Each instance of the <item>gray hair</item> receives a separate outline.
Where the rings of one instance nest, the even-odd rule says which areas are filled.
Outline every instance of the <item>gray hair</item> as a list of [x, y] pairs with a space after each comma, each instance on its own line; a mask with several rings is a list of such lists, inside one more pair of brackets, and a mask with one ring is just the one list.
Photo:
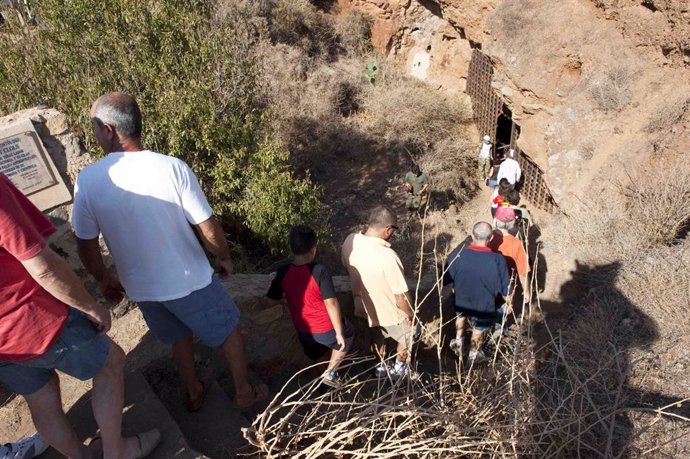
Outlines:
[[504, 222], [499, 220], [496, 220], [496, 228], [500, 230], [503, 229], [510, 231], [510, 230], [514, 229], [515, 225], [515, 220], [512, 220], [508, 222]]
[[114, 92], [103, 95], [97, 99], [92, 116], [100, 123], [110, 125], [122, 136], [126, 138], [137, 139], [141, 138], [142, 124], [142, 118], [140, 109], [135, 99], [131, 96], [127, 94], [119, 92]]
[[374, 208], [370, 213], [368, 221], [368, 225], [373, 228], [378, 229], [382, 229], [388, 226], [395, 226], [397, 223], [397, 217], [391, 208], [387, 206], [382, 205]]
[[490, 239], [493, 232], [493, 228], [490, 224], [486, 222], [481, 221], [474, 224], [472, 231], [472, 235], [475, 240], [479, 242], [486, 242]]

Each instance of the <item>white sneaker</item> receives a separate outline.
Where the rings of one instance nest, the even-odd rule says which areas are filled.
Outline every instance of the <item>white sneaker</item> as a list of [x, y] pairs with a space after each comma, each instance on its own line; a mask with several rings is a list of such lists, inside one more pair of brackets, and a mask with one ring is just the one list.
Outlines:
[[450, 348], [456, 355], [460, 357], [462, 354], [464, 343], [462, 338], [457, 338], [452, 339], [450, 343]]
[[374, 369], [374, 371], [375, 375], [379, 378], [383, 378], [387, 377], [390, 372], [392, 372], [392, 370], [391, 366], [384, 362], [380, 362]]
[[394, 379], [400, 379], [406, 377], [412, 381], [416, 381], [421, 378], [421, 374], [411, 369], [407, 364], [403, 363], [404, 364], [398, 364], [397, 362], [391, 370], [391, 377]]
[[30, 437], [24, 438], [18, 442], [7, 445], [12, 449], [8, 457], [12, 459], [29, 459], [39, 455], [46, 451], [49, 445], [44, 442], [38, 433], [36, 433]]

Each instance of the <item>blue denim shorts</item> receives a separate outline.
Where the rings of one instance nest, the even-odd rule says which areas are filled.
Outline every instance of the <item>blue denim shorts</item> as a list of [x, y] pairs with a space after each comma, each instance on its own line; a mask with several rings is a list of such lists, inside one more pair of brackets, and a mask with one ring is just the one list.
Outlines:
[[158, 302], [154, 301], [139, 302], [138, 305], [149, 328], [158, 339], [167, 344], [172, 344], [189, 336], [196, 336], [205, 344], [214, 348], [222, 345], [238, 325], [240, 314], [233, 300], [225, 290], [215, 275], [211, 283], [207, 286], [179, 299]]
[[[336, 334], [334, 329], [321, 333], [312, 333], [298, 332], [299, 340], [303, 347], [308, 358], [317, 359], [326, 353], [328, 349], [339, 350], [339, 346], [336, 339]], [[345, 345], [344, 352], [349, 352], [353, 341], [354, 333], [353, 327], [347, 319], [343, 318], [343, 330], [345, 341]]]
[[82, 381], [91, 379], [99, 373], [105, 364], [110, 348], [110, 339], [104, 335], [98, 335], [98, 331], [92, 323], [80, 312], [73, 308], [69, 308], [68, 320], [62, 333], [50, 349], [42, 356], [20, 363], [0, 363], [0, 383], [13, 392], [22, 395], [31, 395], [46, 385], [54, 375], [55, 370], [59, 370]]
[[487, 332], [491, 330], [493, 326], [496, 322], [496, 318], [489, 318], [481, 317], [474, 316], [469, 313], [465, 311], [460, 311], [456, 310], [456, 317], [461, 318], [466, 318], [468, 323], [472, 329], [481, 332]]

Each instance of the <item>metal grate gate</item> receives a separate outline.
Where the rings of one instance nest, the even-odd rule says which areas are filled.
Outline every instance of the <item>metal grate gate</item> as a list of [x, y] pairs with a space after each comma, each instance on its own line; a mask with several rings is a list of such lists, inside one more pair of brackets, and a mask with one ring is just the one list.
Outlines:
[[[467, 92], [471, 97], [475, 122], [479, 130], [480, 136], [488, 134], [495, 140], [498, 126], [498, 119], [504, 105], [503, 99], [497, 95], [492, 87], [493, 69], [493, 64], [490, 58], [479, 50], [474, 48], [469, 67], [467, 85]], [[511, 120], [510, 146], [518, 153], [517, 158], [522, 170], [522, 176], [520, 192], [536, 206], [549, 212], [555, 211], [557, 206], [543, 178], [543, 171], [527, 154], [516, 146], [517, 139], [519, 135], [519, 127]]]
[[557, 207], [555, 202], [550, 192], [543, 179], [543, 172], [539, 166], [527, 155], [518, 148], [516, 148], [517, 156], [517, 160], [520, 165], [522, 172], [522, 177], [519, 190], [521, 195], [525, 196], [535, 206], [548, 212], [553, 212]]
[[491, 85], [493, 74], [493, 65], [490, 58], [479, 50], [475, 49], [473, 53], [470, 61], [466, 91], [471, 97], [475, 121], [482, 136], [487, 134], [494, 138], [497, 128], [497, 122], [503, 103], [502, 99], [495, 93]]

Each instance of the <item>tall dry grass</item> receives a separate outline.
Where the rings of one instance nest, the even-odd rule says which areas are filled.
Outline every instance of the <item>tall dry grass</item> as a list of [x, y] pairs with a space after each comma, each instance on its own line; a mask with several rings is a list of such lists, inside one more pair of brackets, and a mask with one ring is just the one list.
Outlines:
[[[454, 319], [445, 312], [441, 286], [438, 282], [427, 292], [417, 288], [415, 311], [438, 307], [439, 320], [436, 327], [427, 326], [425, 333], [436, 345], [436, 363], [426, 353], [425, 374], [420, 380], [376, 380], [369, 376], [377, 360], [365, 357], [350, 359], [343, 369], [348, 375], [345, 387], [324, 391], [316, 380], [298, 386], [289, 382], [243, 435], [264, 457], [423, 458], [496, 457], [537, 457], [542, 458], [655, 456], [665, 442], [650, 443], [644, 434], [662, 429], [672, 433], [671, 440], [690, 433], [690, 419], [673, 412], [671, 406], [645, 407], [630, 404], [631, 343], [596, 340], [611, 335], [611, 310], [624, 314], [622, 295], [603, 298], [593, 294], [572, 323], [560, 332], [539, 319], [543, 316], [539, 297], [525, 298], [510, 337], [489, 343], [490, 363], [483, 367], [465, 366], [451, 359], [443, 349], [448, 326]], [[586, 276], [598, 268], [586, 267], [579, 274]], [[600, 307], [608, 300], [610, 309]], [[440, 260], [445, 255], [436, 253], [434, 257]]]

